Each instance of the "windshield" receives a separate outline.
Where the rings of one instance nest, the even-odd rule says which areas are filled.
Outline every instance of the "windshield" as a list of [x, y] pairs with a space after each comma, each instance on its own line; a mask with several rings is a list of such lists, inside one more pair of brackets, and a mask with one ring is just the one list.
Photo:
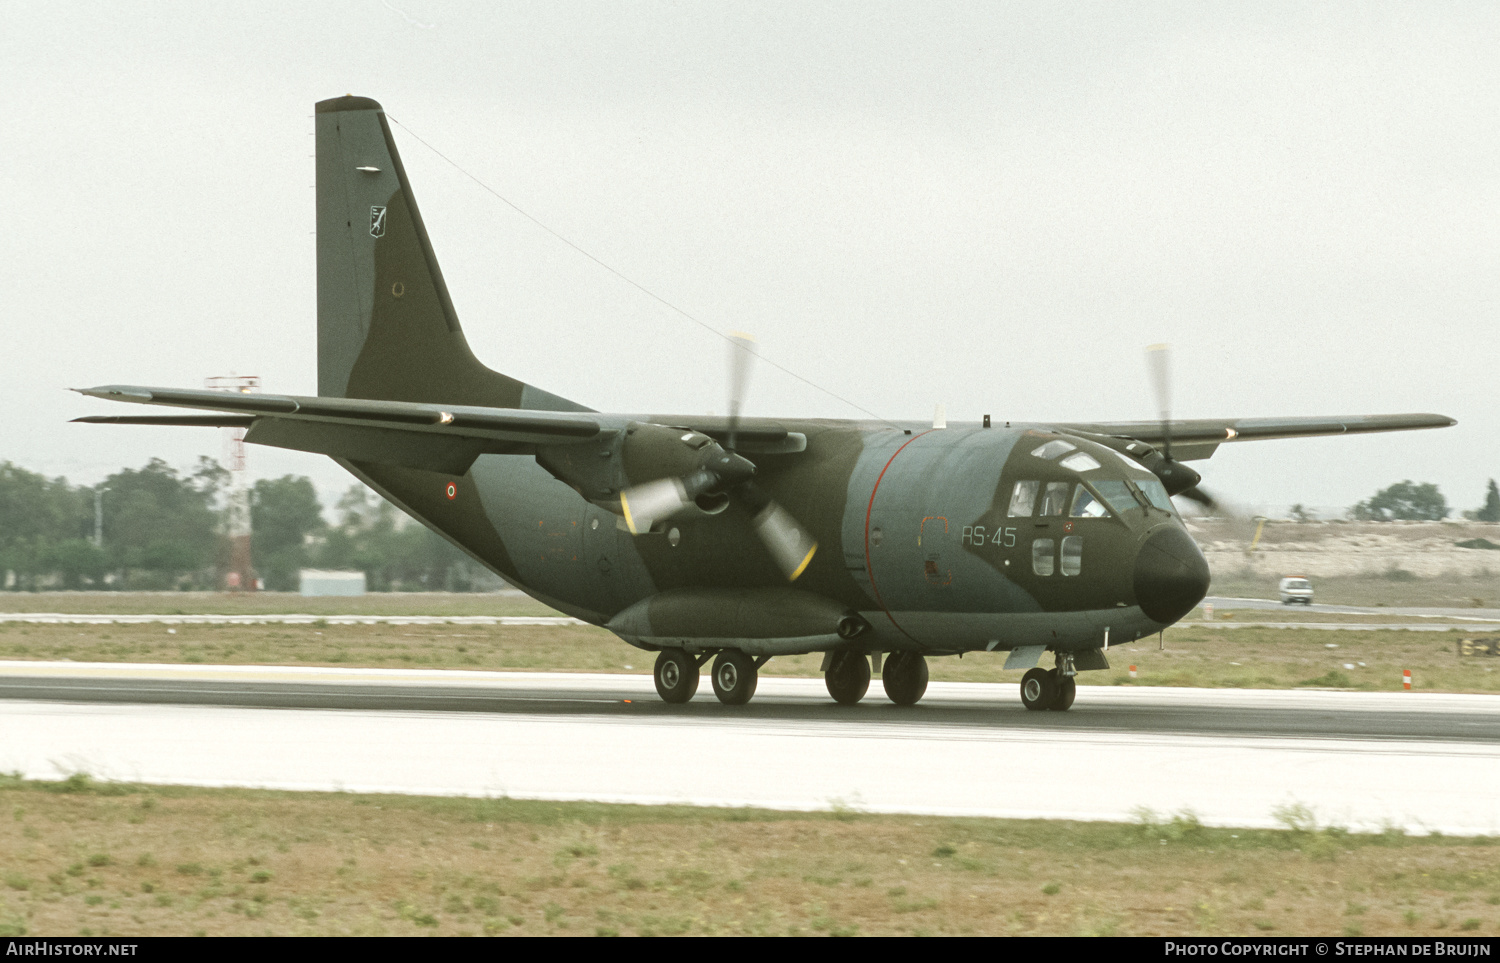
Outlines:
[[1140, 505], [1130, 490], [1128, 483], [1123, 480], [1099, 480], [1092, 483], [1099, 494], [1112, 510], [1119, 515], [1123, 515], [1133, 509], [1139, 509]]
[[1154, 477], [1137, 481], [1137, 485], [1145, 494], [1153, 506], [1167, 512], [1173, 512], [1172, 504], [1161, 481]]

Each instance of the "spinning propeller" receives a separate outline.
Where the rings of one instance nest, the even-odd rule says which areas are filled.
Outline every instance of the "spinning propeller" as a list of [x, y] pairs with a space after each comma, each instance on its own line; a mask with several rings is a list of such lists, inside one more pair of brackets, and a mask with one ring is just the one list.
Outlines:
[[1171, 390], [1170, 345], [1156, 344], [1146, 348], [1147, 367], [1162, 426], [1162, 443], [1159, 462], [1145, 466], [1161, 479], [1169, 495], [1185, 497], [1211, 511], [1223, 511], [1226, 507], [1201, 487], [1201, 475], [1172, 457], [1171, 436]]
[[754, 484], [755, 464], [736, 451], [741, 414], [756, 350], [754, 339], [737, 333], [729, 338], [729, 417], [724, 445], [696, 432], [683, 433], [679, 441], [697, 453], [688, 472], [635, 485], [620, 492], [620, 507], [629, 531], [637, 535], [647, 532], [657, 523], [696, 503], [707, 511], [721, 510], [731, 499], [744, 506], [753, 519], [753, 529], [789, 581], [802, 575], [816, 551], [817, 543], [788, 512]]

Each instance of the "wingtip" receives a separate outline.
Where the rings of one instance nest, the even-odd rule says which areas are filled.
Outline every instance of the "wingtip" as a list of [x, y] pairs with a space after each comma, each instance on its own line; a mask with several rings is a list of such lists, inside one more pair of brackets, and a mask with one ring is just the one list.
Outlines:
[[105, 385], [86, 388], [69, 389], [86, 396], [114, 400], [150, 401], [154, 399], [151, 392], [143, 389], [120, 385]]

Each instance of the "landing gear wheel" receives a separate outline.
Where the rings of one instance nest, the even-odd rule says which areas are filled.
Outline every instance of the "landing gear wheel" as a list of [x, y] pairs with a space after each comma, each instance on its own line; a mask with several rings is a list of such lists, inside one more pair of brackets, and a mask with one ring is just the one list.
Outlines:
[[885, 663], [882, 674], [882, 684], [887, 695], [895, 705], [908, 706], [916, 704], [925, 693], [929, 679], [929, 670], [924, 656], [918, 652], [904, 651], [892, 653]]
[[868, 689], [871, 678], [870, 664], [866, 656], [859, 652], [841, 651], [834, 654], [825, 675], [825, 683], [831, 696], [841, 705], [855, 705], [863, 698]]
[[1046, 707], [1053, 711], [1067, 711], [1073, 703], [1076, 695], [1076, 680], [1072, 677], [1062, 676], [1056, 668], [1049, 672], [1054, 677], [1055, 689], [1055, 695], [1052, 704]]
[[744, 705], [750, 701], [757, 687], [758, 671], [753, 659], [740, 650], [731, 649], [720, 652], [713, 663], [711, 679], [715, 695], [725, 705]]
[[656, 660], [653, 674], [655, 686], [659, 695], [665, 702], [677, 704], [685, 703], [692, 699], [698, 688], [700, 675], [697, 661], [680, 649], [665, 649], [660, 652]]
[[1034, 667], [1024, 675], [1021, 684], [1021, 699], [1026, 709], [1037, 711], [1046, 710], [1055, 702], [1058, 690], [1056, 678], [1052, 671]]

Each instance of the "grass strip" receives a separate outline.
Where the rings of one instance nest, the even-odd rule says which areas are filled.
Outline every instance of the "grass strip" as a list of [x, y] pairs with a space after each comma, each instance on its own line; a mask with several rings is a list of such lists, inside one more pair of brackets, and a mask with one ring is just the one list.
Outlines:
[[1494, 839], [1355, 833], [1321, 825], [1298, 805], [1277, 812], [1284, 830], [1205, 828], [1189, 812], [1167, 817], [1142, 812], [1134, 823], [1092, 823], [885, 816], [842, 810], [825, 813], [168, 787], [98, 783], [80, 774], [55, 783], [0, 776], [0, 800], [8, 826], [0, 837], [0, 935], [773, 935], [990, 934], [1067, 935], [1493, 935], [1500, 931], [1500, 864]]

